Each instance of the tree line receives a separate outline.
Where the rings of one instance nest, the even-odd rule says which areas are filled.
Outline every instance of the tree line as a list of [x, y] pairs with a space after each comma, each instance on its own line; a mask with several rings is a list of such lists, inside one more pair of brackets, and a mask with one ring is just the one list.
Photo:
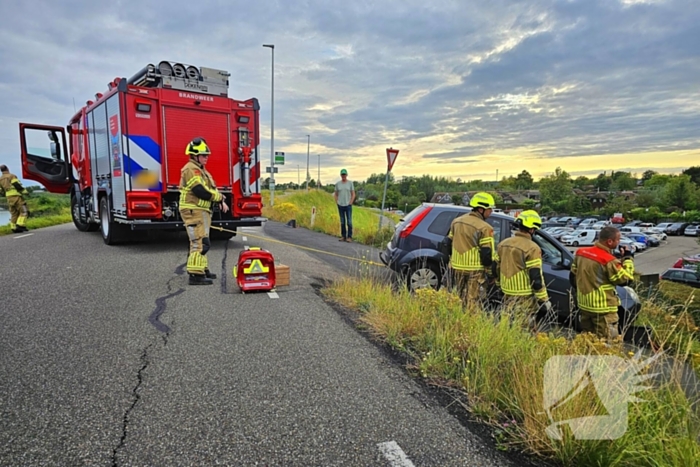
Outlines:
[[[539, 201], [528, 199], [523, 200], [523, 206], [535, 208], [543, 214], [598, 215], [610, 216], [614, 213], [621, 212], [627, 216], [646, 221], [655, 221], [666, 218], [695, 217], [700, 218], [700, 166], [693, 166], [677, 174], [661, 174], [652, 170], [648, 170], [639, 175], [623, 171], [602, 172], [594, 177], [581, 176], [573, 177], [565, 170], [558, 168], [552, 173], [537, 180], [525, 169], [516, 176], [503, 177], [500, 181], [471, 180], [467, 181], [426, 174], [421, 176], [406, 176], [397, 181], [390, 171], [385, 204], [386, 209], [400, 209], [408, 212], [423, 202], [430, 201], [435, 193], [453, 193], [452, 199], [455, 204], [461, 204], [461, 193], [473, 191], [488, 191], [495, 196], [497, 204], [503, 204], [502, 194], [524, 192], [531, 190], [539, 190]], [[357, 203], [368, 207], [381, 207], [386, 173], [373, 173], [365, 181], [355, 181], [355, 187], [358, 193]], [[589, 194], [603, 192], [606, 199], [604, 207], [595, 210]], [[283, 185], [278, 185], [278, 189], [294, 189], [299, 188], [295, 182]], [[333, 184], [321, 187], [332, 194]], [[310, 188], [316, 188], [316, 182], [311, 179]]]

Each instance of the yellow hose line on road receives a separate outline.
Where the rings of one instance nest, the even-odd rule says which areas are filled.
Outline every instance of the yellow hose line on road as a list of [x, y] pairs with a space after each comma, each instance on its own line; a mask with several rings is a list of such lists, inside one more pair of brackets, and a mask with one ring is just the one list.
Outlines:
[[[256, 238], [263, 240], [286, 245], [305, 250], [329, 255], [374, 266], [384, 267], [386, 265], [372, 261], [355, 258], [330, 252], [312, 248], [298, 245], [291, 243], [252, 234], [246, 232], [245, 236]], [[216, 226], [210, 226], [210, 228], [238, 235], [239, 232]]]

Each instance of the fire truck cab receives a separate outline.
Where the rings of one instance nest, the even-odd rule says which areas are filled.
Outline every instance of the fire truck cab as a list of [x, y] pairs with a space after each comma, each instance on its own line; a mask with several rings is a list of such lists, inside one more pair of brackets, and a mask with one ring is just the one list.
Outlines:
[[[196, 137], [202, 137], [213, 152], [206, 167], [230, 207], [228, 214], [215, 207], [211, 224], [233, 230], [240, 226], [259, 226], [263, 223], [260, 173], [259, 102], [254, 98], [241, 102], [228, 97], [229, 73], [221, 70], [162, 61], [157, 65], [149, 64], [129, 79], [115, 77], [104, 94], [99, 93], [75, 114], [66, 127], [19, 123], [23, 177], [42, 183], [50, 192], [70, 194], [73, 223], [80, 232], [101, 230], [105, 243], [111, 245], [126, 240], [132, 231], [152, 229], [180, 229], [184, 226], [178, 210], [181, 169], [189, 160], [185, 152], [187, 144]], [[233, 234], [221, 235], [229, 239]]]

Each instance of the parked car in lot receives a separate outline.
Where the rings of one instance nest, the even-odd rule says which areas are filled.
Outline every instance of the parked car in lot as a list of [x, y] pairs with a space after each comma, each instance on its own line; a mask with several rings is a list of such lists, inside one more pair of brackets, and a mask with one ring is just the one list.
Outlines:
[[641, 233], [626, 233], [623, 235], [637, 242], [642, 243], [650, 247], [656, 247], [660, 245], [660, 241], [652, 236]]
[[587, 218], [583, 220], [578, 224], [578, 228], [584, 229], [589, 228], [597, 222], [599, 221], [599, 219], [593, 218]]
[[695, 223], [692, 223], [685, 228], [684, 233], [685, 236], [698, 236], [698, 235], [700, 231], [700, 225]]
[[564, 245], [577, 247], [580, 246], [588, 246], [594, 244], [598, 237], [599, 231], [591, 229], [585, 230], [577, 230], [570, 234], [562, 236], [560, 240]]
[[671, 222], [664, 222], [666, 223], [661, 223], [656, 225], [655, 228], [664, 232], [666, 231], [666, 229], [672, 225], [674, 224]]
[[572, 228], [565, 227], [563, 228], [556, 228], [550, 235], [554, 238], [561, 241], [561, 237], [572, 234], [575, 230]]
[[643, 230], [642, 233], [644, 233], [653, 237], [659, 240], [659, 241], [663, 241], [667, 240], [667, 234], [661, 230], [655, 227], [651, 227], [653, 228], [648, 228]]
[[697, 271], [690, 269], [670, 268], [660, 275], [660, 280], [666, 280], [683, 284], [698, 288], [700, 288], [700, 275]]
[[674, 223], [665, 229], [665, 233], [666, 233], [670, 236], [676, 236], [683, 235], [684, 233], [685, 228], [690, 224], [687, 223]]
[[611, 222], [609, 221], [597, 221], [597, 222], [593, 224], [590, 228], [597, 230], [601, 230], [605, 227], [611, 225]]
[[[398, 274], [404, 280], [409, 291], [428, 287], [438, 290], [443, 284], [443, 279], [448, 271], [449, 257], [440, 251], [439, 244], [448, 234], [451, 223], [455, 218], [471, 211], [469, 207], [443, 204], [424, 203], [406, 216], [397, 226], [392, 239], [380, 254], [381, 261]], [[576, 322], [577, 311], [570, 306], [571, 297], [569, 279], [570, 268], [574, 258], [571, 252], [559, 242], [543, 231], [539, 231], [532, 237], [542, 250], [543, 271], [550, 298], [560, 318]], [[616, 287], [622, 303], [619, 310], [621, 327], [626, 323], [632, 323], [642, 307], [636, 292], [631, 287]], [[492, 214], [486, 221], [493, 227], [496, 243], [511, 236], [513, 217], [502, 214]]]

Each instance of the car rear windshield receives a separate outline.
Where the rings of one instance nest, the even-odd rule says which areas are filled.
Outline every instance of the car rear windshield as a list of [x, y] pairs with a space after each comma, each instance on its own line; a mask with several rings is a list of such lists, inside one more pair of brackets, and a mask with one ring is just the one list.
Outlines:
[[453, 220], [465, 212], [451, 211], [444, 211], [437, 215], [433, 221], [428, 228], [428, 231], [432, 233], [437, 235], [446, 236], [449, 232], [450, 227]]

